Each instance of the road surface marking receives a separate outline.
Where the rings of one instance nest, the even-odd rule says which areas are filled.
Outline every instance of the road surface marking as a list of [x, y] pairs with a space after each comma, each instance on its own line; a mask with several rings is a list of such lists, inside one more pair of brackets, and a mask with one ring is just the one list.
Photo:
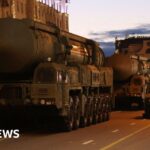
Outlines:
[[149, 127], [150, 129], [150, 125], [146, 126], [128, 135], [122, 138], [121, 138], [118, 140], [100, 149], [101, 150], [107, 150], [120, 143], [124, 141], [137, 134], [143, 131], [144, 130], [148, 129]]
[[94, 142], [94, 140], [91, 140], [87, 141], [81, 144], [86, 145]]
[[115, 130], [111, 131], [114, 133], [119, 132], [119, 129], [117, 129]]
[[131, 126], [133, 126], [137, 124], [133, 122], [134, 123], [130, 123]]

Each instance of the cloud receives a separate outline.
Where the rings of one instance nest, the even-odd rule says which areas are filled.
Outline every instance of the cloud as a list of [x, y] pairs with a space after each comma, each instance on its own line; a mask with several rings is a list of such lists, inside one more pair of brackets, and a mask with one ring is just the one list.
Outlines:
[[102, 32], [90, 32], [89, 34], [90, 38], [91, 38], [96, 41], [99, 42], [100, 42], [100, 44], [103, 49], [106, 56], [109, 56], [113, 54], [115, 49], [115, 43], [114, 45], [115, 39], [115, 37], [123, 38], [128, 35], [133, 34], [137, 35], [144, 34], [150, 34], [150, 24], [144, 24], [137, 26], [133, 28], [118, 30], [114, 30]]
[[91, 32], [90, 31], [89, 36], [95, 38], [93, 39], [98, 39], [104, 41], [105, 39], [109, 39], [117, 37], [121, 37], [120, 38], [127, 36], [125, 35], [134, 34], [150, 34], [150, 24], [144, 24], [140, 25], [134, 28], [125, 29], [121, 30], [114, 30], [102, 32]]

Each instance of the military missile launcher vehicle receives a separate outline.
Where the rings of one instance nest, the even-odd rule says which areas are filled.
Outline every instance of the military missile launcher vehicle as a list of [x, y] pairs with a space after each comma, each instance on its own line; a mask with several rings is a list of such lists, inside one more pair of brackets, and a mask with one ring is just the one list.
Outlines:
[[112, 68], [104, 67], [104, 60], [105, 58], [102, 50], [96, 42], [71, 33], [69, 33], [67, 8], [65, 8], [68, 1], [64, 2], [59, 1], [60, 3], [61, 9], [53, 7], [59, 2], [51, 1], [25, 0], [15, 1], [17, 0], [11, 0], [6, 3], [0, 3], [0, 83], [0, 119], [13, 114], [21, 118], [24, 113], [26, 118], [31, 117], [36, 121], [39, 117], [43, 120], [51, 118], [61, 118], [61, 123], [59, 124], [67, 130], [77, 129], [79, 126], [84, 127], [91, 124], [109, 120], [110, 112], [113, 82]]
[[[84, 127], [90, 124], [108, 120], [110, 115], [111, 100], [113, 85], [113, 78], [112, 69], [108, 67], [104, 67], [104, 53], [96, 42], [68, 32], [69, 31], [61, 29], [56, 24], [39, 22], [33, 19], [23, 18], [24, 19], [10, 18], [0, 18], [0, 112], [3, 110], [10, 111], [8, 110], [19, 111], [20, 118], [23, 111], [27, 117], [31, 115], [37, 119], [37, 116], [42, 119], [52, 117], [54, 118], [61, 117], [63, 121], [64, 128], [67, 130], [77, 129], [79, 126]], [[1, 113], [2, 117], [5, 114]]]
[[117, 109], [129, 109], [134, 107], [142, 109], [143, 107], [147, 93], [147, 91], [149, 88], [149, 84], [150, 62], [149, 64], [150, 56], [150, 38], [148, 37], [141, 37], [137, 36], [139, 37], [130, 37], [126, 39], [122, 40], [116, 40], [116, 51], [114, 55], [108, 58], [106, 64], [114, 69], [114, 87], [115, 107]]

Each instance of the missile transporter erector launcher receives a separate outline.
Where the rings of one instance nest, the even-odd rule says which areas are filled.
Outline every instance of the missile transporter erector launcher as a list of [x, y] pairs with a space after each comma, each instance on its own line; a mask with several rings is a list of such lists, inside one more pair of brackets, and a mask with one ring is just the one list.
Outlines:
[[115, 104], [115, 108], [120, 109], [129, 109], [134, 107], [142, 109], [143, 107], [147, 93], [147, 89], [149, 89], [149, 81], [150, 65], [149, 61], [150, 55], [150, 50], [149, 52], [150, 46], [150, 38], [148, 37], [131, 37], [123, 40], [116, 40], [116, 51], [114, 55], [108, 58], [106, 63], [108, 67], [112, 67], [114, 71], [114, 90]]
[[90, 124], [108, 120], [109, 118], [110, 112], [113, 81], [112, 69], [108, 67], [103, 67], [104, 61], [104, 56], [102, 51], [99, 47], [96, 42], [65, 31], [60, 30], [54, 26], [47, 25], [26, 19], [21, 20], [15, 19], [7, 18], [5, 19], [0, 19], [0, 111], [5, 109], [8, 110], [19, 110], [21, 115], [21, 111], [25, 112], [28, 116], [33, 115], [33, 118], [39, 116], [39, 118], [52, 117], [56, 118], [61, 117], [64, 123], [64, 127], [68, 130], [75, 129], [81, 126], [83, 127]]

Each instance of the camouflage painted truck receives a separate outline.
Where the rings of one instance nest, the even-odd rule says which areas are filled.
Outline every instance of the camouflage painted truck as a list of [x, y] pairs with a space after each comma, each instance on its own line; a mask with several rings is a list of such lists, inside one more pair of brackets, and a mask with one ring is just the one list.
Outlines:
[[148, 37], [137, 36], [137, 37], [133, 36], [122, 40], [116, 40], [116, 50], [114, 55], [108, 58], [106, 63], [108, 67], [112, 67], [114, 71], [114, 101], [114, 107], [117, 109], [131, 109], [135, 108], [138, 109], [142, 109], [143, 107], [147, 109], [147, 102], [145, 103], [147, 92], [148, 94], [150, 81], [149, 83], [150, 75], [149, 76], [150, 71], [150, 38]]
[[79, 126], [84, 127], [93, 123], [109, 120], [113, 85], [113, 80], [112, 69], [108, 67], [104, 67], [104, 56], [102, 51], [96, 42], [68, 32], [62, 31], [57, 27], [40, 23], [32, 20], [26, 19], [2, 18], [4, 19], [0, 19], [0, 112], [0, 116], [4, 116], [4, 114], [13, 111], [17, 112], [18, 117], [22, 117], [22, 113], [27, 114], [26, 117], [33, 115], [33, 119], [54, 117], [53, 118], [61, 117], [64, 123], [64, 128], [68, 130], [77, 129]]

